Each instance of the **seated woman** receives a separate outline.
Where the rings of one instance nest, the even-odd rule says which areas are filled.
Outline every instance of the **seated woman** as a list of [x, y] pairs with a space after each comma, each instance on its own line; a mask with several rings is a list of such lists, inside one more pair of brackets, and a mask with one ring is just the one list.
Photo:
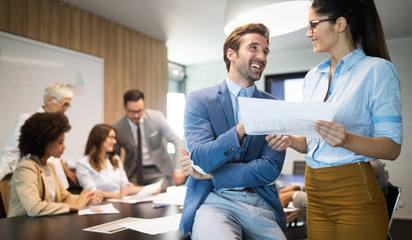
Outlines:
[[124, 196], [131, 195], [138, 193], [143, 187], [139, 186], [136, 186], [129, 181], [123, 168], [123, 166], [118, 156], [114, 154], [114, 146], [116, 143], [116, 134], [115, 130], [112, 126], [105, 124], [98, 124], [93, 127], [90, 133], [86, 145], [85, 156], [77, 161], [76, 172], [79, 183], [82, 188], [93, 191], [101, 188], [104, 198], [123, 198]]
[[90, 202], [97, 204], [101, 202], [103, 198], [102, 194], [89, 191], [82, 191], [80, 195], [74, 195], [67, 191], [61, 184], [58, 179], [53, 165], [46, 162], [49, 157], [60, 158], [65, 148], [64, 142], [65, 138], [65, 133], [69, 131], [71, 127], [66, 116], [62, 113], [36, 113], [29, 118], [20, 129], [21, 134], [19, 138], [19, 144], [20, 154], [26, 158], [18, 164], [11, 179], [10, 186], [10, 196], [8, 217], [23, 215], [34, 216], [53, 215], [65, 213], [82, 209]]

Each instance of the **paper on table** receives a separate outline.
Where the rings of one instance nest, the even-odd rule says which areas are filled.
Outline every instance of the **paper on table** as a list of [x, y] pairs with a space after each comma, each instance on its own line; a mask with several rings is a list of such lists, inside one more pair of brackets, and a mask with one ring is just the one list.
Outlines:
[[185, 196], [186, 194], [187, 186], [181, 185], [183, 186], [169, 186], [166, 191], [166, 193], [161, 193], [157, 195], [153, 198], [153, 202], [156, 204], [183, 205], [184, 203]]
[[151, 195], [159, 191], [159, 187], [160, 188], [162, 187], [163, 179], [155, 183], [144, 186], [144, 188], [135, 195], [139, 196], [144, 196]]
[[152, 201], [155, 196], [154, 193], [158, 192], [162, 185], [163, 181], [163, 180], [158, 181], [158, 182], [144, 186], [145, 187], [136, 194], [130, 196], [126, 196], [121, 199], [108, 199], [108, 201], [115, 202], [120, 202], [132, 204], [140, 202], [143, 202]]
[[135, 221], [127, 223], [123, 223], [119, 225], [127, 228], [137, 231], [152, 235], [169, 232], [172, 231], [176, 231], [180, 228], [179, 227], [181, 216], [181, 214], [177, 214], [175, 215], [150, 219], [142, 219], [140, 218]]
[[78, 211], [78, 215], [91, 215], [102, 214], [106, 214], [119, 213], [119, 211], [110, 203], [103, 205], [90, 205], [83, 209]]
[[128, 229], [124, 227], [119, 225], [119, 224], [124, 223], [133, 222], [137, 220], [137, 218], [136, 218], [129, 217], [125, 218], [110, 222], [102, 224], [87, 228], [83, 229], [83, 231], [97, 232], [102, 233], [110, 234], [121, 231], [126, 229]]
[[293, 212], [301, 209], [295, 207], [293, 204], [293, 202], [289, 202], [288, 206], [285, 208], [283, 208], [283, 209], [285, 213], [288, 212]]
[[245, 127], [246, 134], [251, 135], [266, 135], [272, 133], [287, 135], [305, 136], [308, 137], [320, 138], [320, 136], [313, 127], [313, 121], [318, 120], [322, 120], [331, 121], [333, 116], [332, 104], [328, 102], [313, 102], [309, 103], [295, 102], [290, 102], [268, 99], [249, 98], [239, 97], [238, 99], [239, 103], [240, 115]]

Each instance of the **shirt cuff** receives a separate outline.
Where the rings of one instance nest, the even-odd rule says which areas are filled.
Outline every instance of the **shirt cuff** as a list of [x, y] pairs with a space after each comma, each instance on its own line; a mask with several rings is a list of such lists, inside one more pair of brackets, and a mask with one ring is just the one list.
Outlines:
[[293, 201], [294, 201], [296, 196], [298, 192], [299, 191], [295, 191], [295, 192], [292, 197]]

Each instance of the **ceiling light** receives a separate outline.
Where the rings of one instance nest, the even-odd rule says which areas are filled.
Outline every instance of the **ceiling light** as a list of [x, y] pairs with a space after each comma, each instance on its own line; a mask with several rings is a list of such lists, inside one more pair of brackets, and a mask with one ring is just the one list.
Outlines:
[[227, 36], [237, 27], [250, 23], [262, 23], [270, 29], [270, 37], [282, 35], [305, 28], [307, 25], [309, 9], [312, 1], [304, 0], [299, 1], [297, 0], [282, 1], [264, 0], [259, 1], [241, 0], [228, 0], [225, 11], [225, 24], [224, 31]]

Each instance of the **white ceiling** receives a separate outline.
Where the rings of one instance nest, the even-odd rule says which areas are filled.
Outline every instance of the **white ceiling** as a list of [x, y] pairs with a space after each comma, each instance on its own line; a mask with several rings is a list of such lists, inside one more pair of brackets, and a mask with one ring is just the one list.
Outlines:
[[[165, 41], [168, 49], [168, 60], [185, 65], [222, 59], [222, 48], [226, 37], [223, 31], [225, 6], [228, 0], [111, 0], [62, 0], [66, 2], [105, 18], [160, 40]], [[374, 0], [380, 15], [387, 40], [389, 39], [412, 36], [412, 0]], [[311, 43], [304, 37], [306, 28], [286, 35], [271, 38], [270, 52], [273, 52], [304, 48], [311, 48]], [[252, 8], [254, 3], [250, 1]]]

